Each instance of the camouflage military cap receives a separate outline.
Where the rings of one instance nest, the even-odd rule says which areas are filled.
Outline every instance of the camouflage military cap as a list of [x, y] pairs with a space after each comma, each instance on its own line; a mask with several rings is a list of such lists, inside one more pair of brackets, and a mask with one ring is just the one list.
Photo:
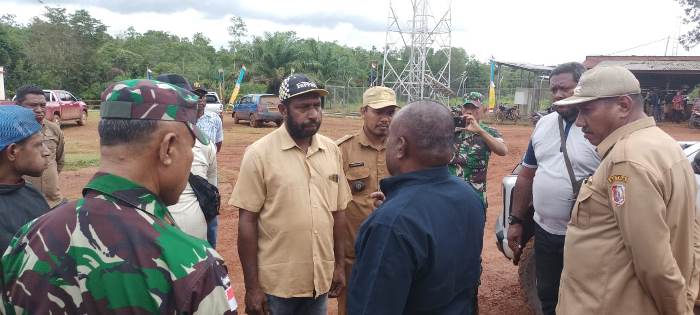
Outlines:
[[154, 80], [134, 79], [111, 83], [101, 96], [101, 118], [106, 119], [155, 120], [184, 122], [196, 138], [204, 144], [208, 144], [208, 138], [196, 127], [197, 117], [197, 104], [199, 97], [191, 92], [171, 84]]
[[473, 105], [477, 107], [480, 107], [483, 99], [483, 95], [481, 93], [477, 92], [470, 92], [469, 94], [465, 95], [463, 105], [467, 105], [469, 104]]

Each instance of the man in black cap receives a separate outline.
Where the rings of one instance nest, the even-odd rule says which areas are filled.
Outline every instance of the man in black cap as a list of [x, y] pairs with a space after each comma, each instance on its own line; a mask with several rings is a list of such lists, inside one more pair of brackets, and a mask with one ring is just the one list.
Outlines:
[[246, 291], [246, 314], [305, 315], [326, 315], [327, 298], [337, 297], [345, 286], [344, 261], [344, 248], [345, 208], [353, 197], [343, 171], [341, 152], [332, 140], [317, 133], [322, 120], [321, 97], [329, 94], [303, 74], [294, 74], [284, 80], [280, 88], [279, 96], [281, 100], [279, 110], [285, 118], [285, 123], [279, 128], [247, 147], [241, 164], [239, 176], [229, 203], [239, 208], [238, 250], [243, 269]]
[[[199, 97], [197, 105], [197, 126], [216, 147], [216, 154], [220, 151], [223, 140], [223, 127], [221, 119], [218, 115], [205, 110], [206, 104], [206, 99], [207, 91], [201, 87], [193, 88], [184, 76], [177, 74], [162, 74], [157, 77], [157, 80], [175, 85], [184, 89], [190, 91]], [[207, 222], [207, 241], [216, 249], [217, 232], [218, 228], [218, 217], [215, 217]], [[218, 172], [216, 160], [211, 165], [214, 178], [218, 177]]]

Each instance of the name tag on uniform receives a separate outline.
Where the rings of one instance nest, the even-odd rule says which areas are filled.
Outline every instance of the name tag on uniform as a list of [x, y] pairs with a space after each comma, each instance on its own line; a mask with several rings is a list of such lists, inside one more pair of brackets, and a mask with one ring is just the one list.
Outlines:
[[350, 163], [349, 166], [350, 168], [355, 167], [357, 167], [364, 166], [364, 162], [353, 162], [355, 163]]

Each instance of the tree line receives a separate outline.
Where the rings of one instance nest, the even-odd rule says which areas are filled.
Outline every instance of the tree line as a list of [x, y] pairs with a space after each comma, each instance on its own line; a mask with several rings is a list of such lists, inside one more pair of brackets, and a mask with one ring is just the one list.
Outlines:
[[[12, 95], [19, 86], [30, 83], [53, 89], [66, 89], [85, 99], [98, 99], [101, 92], [109, 82], [133, 78], [144, 78], [148, 68], [156, 75], [164, 73], [178, 73], [205, 87], [218, 89], [220, 80], [219, 68], [224, 70], [224, 85], [227, 95], [232, 88], [241, 65], [245, 64], [248, 71], [241, 93], [260, 92], [275, 92], [282, 78], [294, 71], [306, 73], [324, 85], [367, 86], [371, 63], [383, 61], [383, 49], [345, 46], [340, 43], [301, 38], [293, 31], [268, 33], [258, 36], [249, 36], [244, 20], [235, 16], [231, 18], [228, 28], [230, 40], [227, 46], [216, 48], [204, 34], [195, 32], [190, 39], [154, 29], [141, 34], [132, 27], [114, 36], [107, 33], [108, 26], [92, 16], [85, 10], [70, 11], [59, 7], [46, 7], [44, 12], [25, 24], [18, 23], [13, 15], [0, 16], [0, 65], [5, 66], [7, 94]], [[457, 91], [466, 75], [468, 86], [487, 87], [489, 80], [489, 66], [470, 55], [462, 48], [452, 48], [451, 74], [453, 91]], [[408, 50], [397, 50], [388, 53], [392, 63], [402, 68], [401, 62], [410, 59]], [[428, 64], [439, 65], [445, 55], [437, 51], [430, 51]]]

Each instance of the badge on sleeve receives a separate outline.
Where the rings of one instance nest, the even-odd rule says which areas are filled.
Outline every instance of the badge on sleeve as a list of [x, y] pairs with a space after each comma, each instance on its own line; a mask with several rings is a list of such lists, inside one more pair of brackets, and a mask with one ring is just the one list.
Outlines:
[[623, 183], [613, 183], [611, 187], [611, 193], [612, 199], [614, 203], [617, 207], [622, 206], [625, 202], [625, 187]]
[[225, 291], [230, 310], [232, 311], [236, 311], [238, 307], [237, 300], [236, 302], [234, 291], [228, 275], [226, 275], [221, 279], [225, 289]]

